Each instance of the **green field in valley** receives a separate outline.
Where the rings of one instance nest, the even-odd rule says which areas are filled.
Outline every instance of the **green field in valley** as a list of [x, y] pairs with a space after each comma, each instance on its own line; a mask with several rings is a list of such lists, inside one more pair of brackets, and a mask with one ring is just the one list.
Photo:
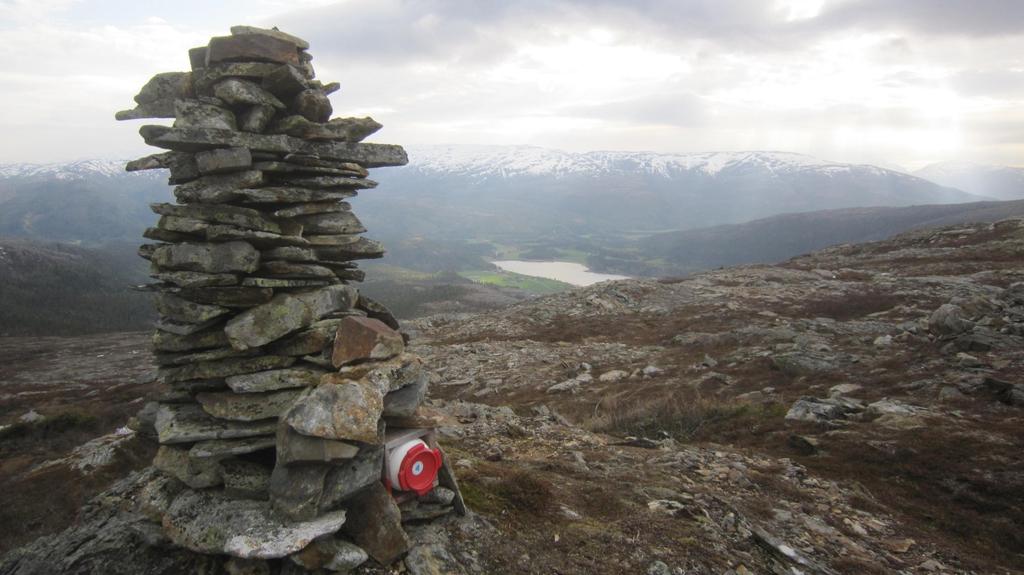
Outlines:
[[497, 286], [520, 289], [531, 293], [542, 294], [554, 293], [571, 289], [572, 285], [559, 281], [502, 271], [490, 270], [475, 270], [471, 271], [462, 271], [458, 274], [474, 282]]

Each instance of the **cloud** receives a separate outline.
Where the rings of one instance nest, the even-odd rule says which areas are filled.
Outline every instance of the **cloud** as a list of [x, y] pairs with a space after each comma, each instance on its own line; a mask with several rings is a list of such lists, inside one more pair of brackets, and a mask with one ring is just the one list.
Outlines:
[[968, 2], [961, 0], [852, 0], [834, 5], [824, 11], [818, 20], [821, 25], [831, 29], [852, 27], [875, 30], [884, 29], [897, 29], [927, 34], [962, 36], [980, 36], [1021, 35], [1024, 31], [1024, 3], [1016, 0], [972, 0]]

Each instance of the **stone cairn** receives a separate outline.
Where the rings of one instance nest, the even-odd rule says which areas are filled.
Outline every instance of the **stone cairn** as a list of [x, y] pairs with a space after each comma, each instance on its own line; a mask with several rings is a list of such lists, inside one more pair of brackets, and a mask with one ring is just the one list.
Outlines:
[[156, 243], [141, 246], [140, 255], [149, 260], [159, 318], [153, 340], [159, 378], [171, 391], [143, 409], [139, 419], [161, 444], [153, 465], [161, 474], [143, 490], [143, 507], [175, 545], [200, 553], [226, 556], [230, 572], [346, 571], [371, 558], [384, 566], [401, 558], [411, 544], [401, 524], [466, 510], [447, 462], [440, 467], [439, 485], [425, 495], [392, 491], [382, 480], [387, 429], [429, 427], [431, 421], [420, 406], [429, 382], [420, 359], [408, 353], [397, 322], [384, 306], [362, 295], [349, 283], [364, 279], [353, 260], [382, 257], [382, 245], [359, 235], [366, 231], [344, 200], [375, 186], [366, 168], [404, 165], [408, 159], [401, 146], [359, 143], [382, 126], [370, 118], [335, 118], [328, 96], [340, 86], [316, 81], [307, 42], [279, 31], [240, 26], [189, 53], [192, 71], [157, 74], [139, 91], [136, 108], [117, 113], [117, 119], [174, 118], [173, 126], [147, 125], [139, 129], [146, 143], [170, 151], [129, 162], [126, 170], [168, 169], [177, 202], [151, 205], [160, 220], [143, 235]]

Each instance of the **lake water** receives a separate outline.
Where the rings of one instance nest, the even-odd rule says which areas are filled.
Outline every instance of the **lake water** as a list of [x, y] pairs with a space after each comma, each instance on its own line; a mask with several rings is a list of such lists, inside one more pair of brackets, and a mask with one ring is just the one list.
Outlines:
[[585, 265], [572, 262], [545, 262], [509, 260], [491, 262], [505, 271], [531, 276], [556, 280], [577, 286], [585, 286], [604, 281], [613, 280], [630, 279], [626, 276], [591, 272]]

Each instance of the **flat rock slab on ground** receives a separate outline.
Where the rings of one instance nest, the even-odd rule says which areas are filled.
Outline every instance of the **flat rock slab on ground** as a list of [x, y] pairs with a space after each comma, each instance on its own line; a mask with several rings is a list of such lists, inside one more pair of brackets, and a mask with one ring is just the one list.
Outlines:
[[178, 496], [171, 504], [163, 523], [166, 532], [175, 543], [200, 553], [223, 554], [246, 559], [271, 559], [284, 557], [302, 549], [318, 538], [335, 532], [345, 523], [346, 511], [335, 511], [306, 522], [288, 523], [275, 513], [267, 502], [231, 499], [221, 494], [188, 490]]

